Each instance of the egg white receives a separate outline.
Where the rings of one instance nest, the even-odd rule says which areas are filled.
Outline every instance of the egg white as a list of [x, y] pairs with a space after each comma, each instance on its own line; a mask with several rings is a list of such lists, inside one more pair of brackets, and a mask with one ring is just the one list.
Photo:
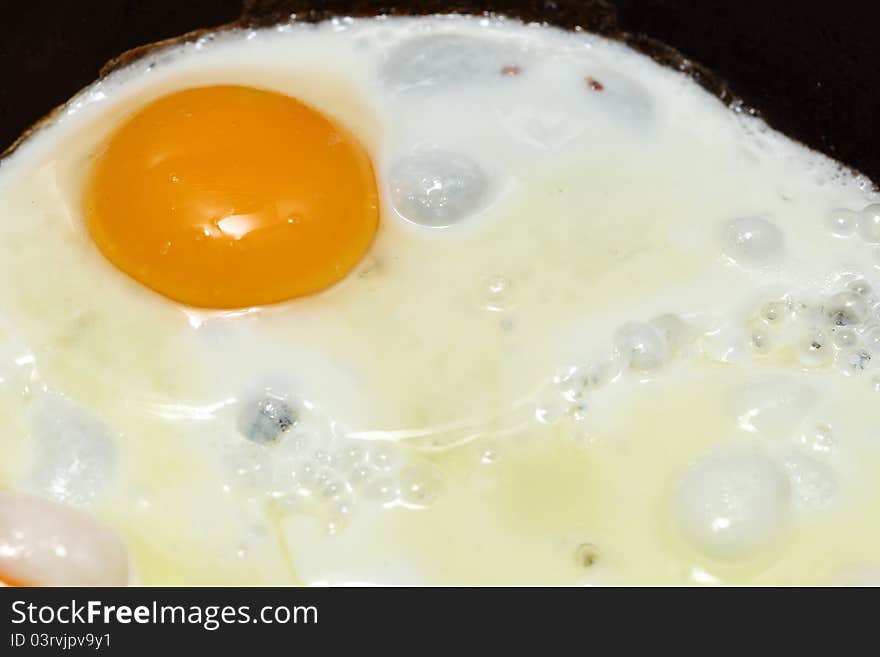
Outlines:
[[[859, 209], [878, 198], [868, 182], [720, 104], [689, 79], [603, 38], [499, 19], [440, 17], [345, 20], [223, 33], [152, 54], [90, 86], [0, 165], [0, 306], [3, 310], [0, 486], [53, 495], [30, 476], [43, 465], [33, 407], [58, 394], [106, 428], [114, 459], [99, 493], [84, 502], [125, 538], [142, 583], [330, 583], [351, 582], [560, 583], [810, 582], [833, 578], [850, 567], [878, 566], [880, 527], [869, 508], [879, 497], [880, 460], [871, 400], [877, 393], [863, 379], [831, 372], [805, 373], [784, 359], [756, 359], [746, 345], [753, 307], [778, 296], [825, 297], [858, 276], [877, 276], [872, 246], [829, 234], [826, 216], [836, 208]], [[364, 143], [375, 165], [383, 200], [383, 222], [368, 256], [346, 280], [324, 293], [265, 308], [222, 314], [183, 308], [139, 286], [105, 261], [83, 228], [82, 187], [91, 159], [115, 126], [146, 102], [176, 89], [220, 83], [247, 84], [293, 95], [344, 124]], [[688, 540], [675, 520], [675, 492], [687, 470], [715, 448], [741, 443], [762, 451], [795, 482], [813, 458], [837, 482], [832, 506], [813, 511], [793, 508], [773, 537], [738, 560], [724, 560]], [[486, 171], [492, 186], [478, 212], [445, 229], [413, 225], [394, 210], [385, 182], [394, 161], [417, 147], [441, 147], [469, 157]], [[574, 366], [608, 361], [616, 328], [668, 312], [682, 317], [694, 335], [658, 372], [615, 372], [578, 408], [561, 401], [553, 379]], [[408, 41], [435, 36], [461, 36], [487, 46], [484, 75], [502, 62], [522, 68], [519, 74], [407, 86], [388, 81], [389, 62]], [[813, 385], [822, 404], [801, 410], [768, 437], [745, 431], [724, 404], [770, 372]], [[278, 447], [253, 446], [236, 431], [239, 406], [267, 389], [292, 401], [301, 421]], [[723, 235], [731, 220], [762, 216], [784, 237], [765, 262], [748, 261]], [[804, 431], [828, 423], [843, 439], [831, 456], [805, 452]], [[370, 449], [370, 484], [353, 479], [364, 454]], [[603, 91], [590, 90], [585, 76], [602, 81]]]

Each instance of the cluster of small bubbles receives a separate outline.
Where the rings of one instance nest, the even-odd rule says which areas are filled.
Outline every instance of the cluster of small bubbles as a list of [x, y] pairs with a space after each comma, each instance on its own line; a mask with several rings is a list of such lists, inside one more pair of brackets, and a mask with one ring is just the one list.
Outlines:
[[577, 436], [580, 432], [589, 412], [588, 394], [598, 391], [619, 377], [626, 371], [640, 377], [654, 375], [675, 357], [686, 352], [695, 339], [693, 328], [675, 314], [667, 313], [658, 316], [647, 322], [631, 321], [620, 326], [612, 335], [612, 351], [609, 356], [581, 365], [564, 368], [551, 379], [550, 388], [543, 393], [537, 405], [535, 417], [539, 423], [549, 424], [564, 420], [573, 425]]
[[330, 534], [342, 530], [347, 524], [357, 506], [405, 506], [409, 508], [423, 508], [432, 504], [442, 491], [442, 477], [439, 471], [417, 459], [406, 458], [400, 447], [392, 442], [364, 440], [349, 436], [307, 403], [293, 405], [278, 395], [240, 403], [236, 418], [237, 439], [224, 442], [220, 458], [227, 475], [222, 490], [253, 500], [268, 499], [284, 514], [303, 513], [320, 519]]
[[552, 378], [550, 390], [545, 394], [536, 411], [535, 416], [540, 423], [549, 424], [565, 419], [576, 424], [586, 420], [587, 408], [585, 398], [588, 392], [599, 389], [613, 379], [611, 362], [599, 362], [601, 363], [571, 367]]
[[611, 382], [618, 375], [620, 370], [618, 361], [609, 359], [571, 368], [555, 378], [561, 393], [566, 400], [573, 402], [579, 402], [587, 391], [599, 389]]
[[767, 301], [757, 308], [746, 322], [747, 340], [754, 354], [763, 357], [772, 355], [776, 362], [792, 359], [795, 366], [806, 370], [823, 371], [836, 366], [837, 370], [847, 375], [860, 374], [871, 367], [876, 354], [880, 352], [880, 305], [871, 284], [862, 278], [856, 278], [826, 297], [813, 300], [809, 303], [785, 298]]
[[839, 208], [832, 211], [826, 216], [826, 225], [832, 234], [838, 237], [851, 237], [856, 235], [868, 244], [880, 244], [880, 204], [875, 203], [867, 206], [859, 212], [843, 208]]

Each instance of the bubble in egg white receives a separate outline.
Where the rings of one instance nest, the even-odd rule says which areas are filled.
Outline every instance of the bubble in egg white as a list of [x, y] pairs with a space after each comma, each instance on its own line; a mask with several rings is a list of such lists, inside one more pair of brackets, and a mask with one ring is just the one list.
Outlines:
[[72, 402], [54, 394], [44, 394], [35, 400], [30, 415], [30, 422], [37, 449], [37, 460], [28, 479], [28, 489], [62, 502], [82, 504], [94, 501], [106, 488], [114, 476], [117, 465], [116, 436], [107, 426]]
[[839, 349], [847, 349], [855, 346], [859, 343], [859, 338], [855, 331], [851, 329], [843, 327], [837, 327], [831, 330], [833, 344]]
[[790, 504], [790, 490], [787, 474], [769, 458], [757, 450], [741, 448], [732, 448], [705, 457], [689, 469], [682, 478], [675, 500], [675, 512], [680, 530], [693, 545], [708, 555], [716, 558], [737, 559], [746, 557], [769, 544], [781, 534], [786, 525]]
[[667, 349], [665, 341], [659, 331], [652, 325], [642, 322], [628, 322], [615, 331], [613, 338], [613, 343], [615, 352], [625, 366], [640, 372], [652, 372], [662, 367], [667, 357]]
[[400, 456], [397, 449], [393, 445], [386, 443], [380, 443], [370, 448], [369, 453], [369, 460], [376, 468], [382, 471], [391, 471], [400, 462]]
[[862, 338], [865, 345], [868, 349], [875, 350], [880, 350], [880, 326], [874, 326], [865, 331]]
[[872, 204], [863, 209], [858, 220], [858, 233], [861, 238], [867, 242], [876, 244], [880, 242], [880, 204]]
[[319, 495], [323, 498], [329, 500], [337, 500], [343, 495], [349, 492], [348, 484], [331, 469], [328, 468], [323, 470], [316, 476], [317, 490]]
[[857, 212], [846, 209], [835, 209], [826, 216], [826, 224], [834, 236], [841, 237], [849, 237], [855, 234], [856, 230], [858, 229], [860, 216]]
[[750, 344], [757, 354], [765, 354], [770, 352], [773, 344], [769, 336], [765, 331], [756, 331], [752, 333], [750, 340]]
[[676, 314], [670, 313], [666, 313], [653, 318], [650, 322], [661, 334], [670, 352], [677, 352], [682, 350], [693, 337], [693, 332], [690, 326]]
[[789, 317], [790, 313], [788, 305], [784, 302], [780, 301], [771, 301], [764, 305], [760, 312], [761, 319], [768, 324], [773, 325], [777, 325], [783, 322]]
[[336, 462], [342, 468], [353, 468], [367, 460], [368, 456], [368, 451], [366, 446], [357, 441], [351, 441], [339, 449], [336, 454]]
[[489, 177], [479, 165], [467, 156], [436, 148], [418, 150], [395, 161], [389, 170], [389, 185], [392, 204], [399, 214], [412, 223], [429, 227], [448, 227], [477, 212], [487, 203], [489, 191]]
[[391, 477], [385, 476], [371, 480], [367, 483], [363, 490], [364, 497], [369, 500], [382, 505], [390, 504], [399, 498], [399, 486], [397, 480]]
[[765, 265], [778, 259], [782, 254], [784, 238], [781, 230], [771, 222], [761, 217], [740, 217], [727, 223], [723, 232], [723, 252], [732, 260], [738, 264], [746, 266]]
[[409, 506], [423, 508], [431, 505], [440, 494], [442, 486], [442, 477], [436, 469], [425, 465], [412, 465], [404, 468], [400, 474], [400, 492], [402, 501]]
[[389, 53], [381, 71], [381, 77], [388, 88], [397, 91], [417, 88], [422, 89], [450, 85], [458, 85], [498, 77], [505, 66], [516, 64], [517, 54], [515, 50], [491, 41], [461, 34], [435, 34], [408, 39]]
[[238, 424], [239, 430], [245, 438], [259, 444], [265, 444], [272, 443], [279, 439], [281, 435], [293, 426], [296, 421], [296, 413], [287, 402], [282, 399], [271, 396], [246, 403], [240, 413]]
[[873, 300], [874, 296], [873, 289], [869, 283], [863, 279], [858, 279], [848, 284], [847, 289], [863, 297], [868, 301]]
[[865, 319], [867, 312], [867, 304], [863, 296], [853, 291], [844, 291], [836, 294], [830, 298], [825, 308], [827, 316], [831, 324], [837, 327], [851, 326], [859, 324]]

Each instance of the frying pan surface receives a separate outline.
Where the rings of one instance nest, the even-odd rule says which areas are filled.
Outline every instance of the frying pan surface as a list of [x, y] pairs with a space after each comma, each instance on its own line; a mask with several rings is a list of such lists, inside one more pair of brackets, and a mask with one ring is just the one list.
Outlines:
[[[627, 33], [627, 38], [671, 64], [687, 66], [707, 86], [730, 101], [731, 91], [762, 115], [774, 127], [880, 181], [880, 37], [880, 4], [867, 0], [838, 0], [834, 3], [739, 0], [397, 0], [85, 0], [62, 2], [55, 0], [1, 0], [0, 5], [0, 152], [8, 146], [31, 124], [93, 80], [103, 65], [126, 50], [200, 28], [208, 28], [239, 20], [243, 7], [252, 21], [269, 21], [293, 12], [314, 18], [330, 14], [368, 14], [383, 11], [418, 13], [449, 10], [498, 12], [570, 27], [579, 26], [605, 34]], [[662, 42], [678, 50], [684, 58], [670, 57]], [[699, 62], [718, 75], [713, 75], [691, 62]]]

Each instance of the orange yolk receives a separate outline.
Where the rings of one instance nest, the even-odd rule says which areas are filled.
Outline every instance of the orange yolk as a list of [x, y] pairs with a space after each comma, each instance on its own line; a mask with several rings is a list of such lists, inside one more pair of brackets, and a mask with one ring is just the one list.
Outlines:
[[353, 135], [311, 107], [283, 94], [239, 86], [212, 86], [176, 92], [149, 103], [118, 128], [97, 156], [85, 192], [85, 208], [90, 234], [102, 252], [117, 267], [146, 286], [175, 301], [194, 306], [214, 308], [239, 308], [273, 303], [320, 291], [344, 277], [368, 249], [378, 225], [378, 195], [370, 158]]

